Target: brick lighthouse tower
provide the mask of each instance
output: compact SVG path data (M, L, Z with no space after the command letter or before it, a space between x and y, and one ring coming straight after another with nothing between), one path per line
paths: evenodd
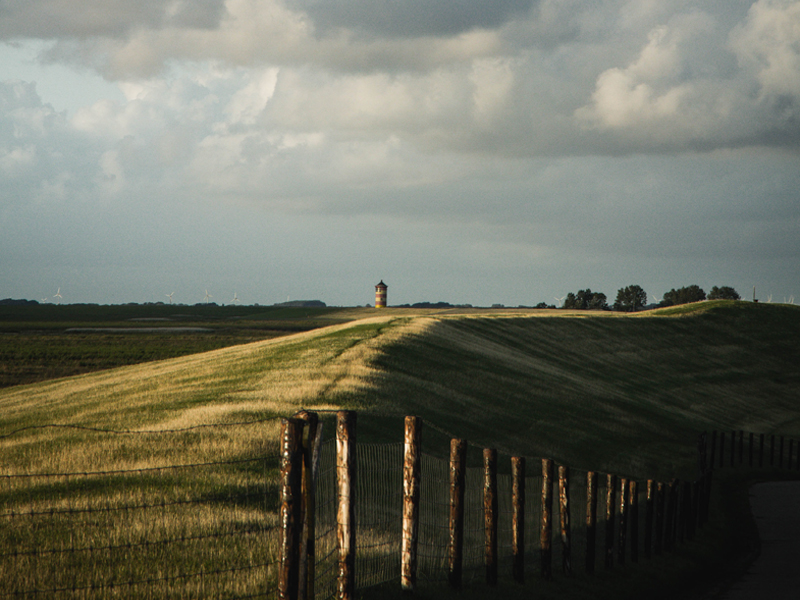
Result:
M375 286L375 308L385 308L387 305L387 291L388 287L381 279L380 283Z

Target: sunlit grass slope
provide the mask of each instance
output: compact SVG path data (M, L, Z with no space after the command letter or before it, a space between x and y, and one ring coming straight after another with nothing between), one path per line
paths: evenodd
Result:
M402 310L365 311L366 319L278 339L45 383L11 388L0 393L0 454L5 472L80 469L102 464L104 468L251 455L258 448L275 445L278 416L288 416L301 407L359 409L359 439L400 439L403 414L418 414L427 421L426 440L437 444L446 439L443 432L510 453L552 457L576 467L606 469L637 476L693 476L695 434L704 429L739 429L800 434L800 307L736 302L707 302L685 307L630 316L552 311L454 314L443 312L416 313ZM124 440L91 446L78 430L40 427L53 424L126 430L182 429L199 425L264 420L255 432L252 426L228 429L223 442L199 429L192 442L170 447Z
M248 457L265 450L274 451L277 445L278 418L295 413L302 405L335 409L339 396L369 397L363 388L372 380L371 371L379 345L387 343L403 329L388 327L389 318L372 318L349 324L189 356L12 388L0 391L0 465L4 472L56 472L119 468L139 468L157 465ZM192 434L177 445L174 437L164 436L164 444L153 443L153 436L94 436L74 427L132 431L185 430ZM204 428L203 426L228 423L229 427Z

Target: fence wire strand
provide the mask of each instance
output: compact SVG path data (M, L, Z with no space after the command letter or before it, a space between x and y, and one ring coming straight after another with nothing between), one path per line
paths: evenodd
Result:
M278 529L276 509L276 478L279 456L266 455L252 458L140 468L57 473L2 473L0 484L0 598L217 598L271 598L276 596Z

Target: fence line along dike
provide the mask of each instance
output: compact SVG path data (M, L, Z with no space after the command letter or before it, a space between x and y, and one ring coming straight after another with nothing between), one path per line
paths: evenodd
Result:
M451 439L448 455L444 448L424 449L422 418L406 416L404 443L358 444L356 412L337 411L334 434L323 440L323 422L310 410L281 421L280 454L247 459L136 469L111 469L92 472L0 474L0 543L0 598L77 596L94 599L112 596L182 598L269 598L315 600L355 598L360 589L392 584L409 594L442 585L458 590L479 582L493 587L501 580L534 589L538 581L577 574L591 577L599 570L632 569L695 539L709 520L713 473L765 465L793 472L800 470L800 445L792 437L741 431L715 431L697 437L698 477L693 481L638 479L625 474L581 470L550 459L500 455L495 448L481 448L481 466L467 464L467 440Z
M525 457L509 457L511 476L499 474L497 449L483 448L483 467L467 467L467 440L451 439L449 461L424 452L422 442L423 420L406 416L402 457L396 444L392 460L364 461L360 452L355 478L346 458L337 455L338 507L326 515L339 515L340 522L325 527L338 527L336 585L327 585L329 597L352 598L354 580L357 589L393 582L409 594L427 583L445 584L456 590L479 580L492 587L503 576L524 585L533 578L554 578L554 555L560 556L560 571L568 575L576 569L590 575L595 572L599 536L605 570L641 563L694 539L708 521L714 460L723 468L740 465L757 451L752 442L746 454L744 431L728 438L724 431L698 437L698 477L695 481L636 479L615 474L582 471L541 458L541 476L525 477ZM791 469L794 460L792 443L783 463L780 459L781 439L775 442L777 464ZM337 412L337 432L344 431L343 423L355 423L353 412ZM397 486L387 495L400 500L383 504L376 499L387 494L384 485ZM336 445L340 452L354 452L338 432ZM362 514L381 526L376 528L357 521ZM729 439L735 439L734 452L725 452ZM597 503L602 497L604 504L599 523ZM349 425L347 437L352 444L354 425ZM540 535L525 536L527 526ZM369 565L377 563L383 565L378 573ZM352 506L355 497L366 506ZM314 595L284 597L313 599ZM318 514L321 527L327 516ZM395 518L397 527L385 525ZM733 464L722 458L734 457ZM526 489L542 493L526 494Z

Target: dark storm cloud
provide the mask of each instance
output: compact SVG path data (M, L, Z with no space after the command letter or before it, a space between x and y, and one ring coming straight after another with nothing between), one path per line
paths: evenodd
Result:
M217 26L224 12L224 0L179 0L172 2L161 0L139 0L135 2L124 0L93 0L89 2L76 2L72 0L39 0L32 2L21 0L4 0L0 5L0 39L31 38L51 39L56 38L121 37L136 29L159 29L167 27L190 28L212 28Z
M493 0L485 2L475 2L471 0L450 0L443 2L418 0L297 0L296 5L307 12L318 29L323 32L335 28L351 29L379 37L411 38L429 36L452 36L478 28L497 28L512 19L529 11L535 0Z

